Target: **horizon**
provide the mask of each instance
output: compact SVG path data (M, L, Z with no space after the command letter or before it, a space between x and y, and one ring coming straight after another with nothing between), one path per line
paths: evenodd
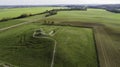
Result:
M59 0L61 1L56 0L50 1L52 0L19 0L21 1L17 0L0 0L0 5L69 5L74 4L72 5L77 4L78 5L91 4L99 4L97 5L102 4L120 4L120 0L101 0L103 1L99 0L88 0L90 1L86 0L82 1L84 0Z
M51 5L49 6L56 5L64 5L62 6L67 5L120 5L118 4L44 4L40 5L33 4L29 5L0 5L1 6L44 6L44 5L46 6L49 5L47 6Z

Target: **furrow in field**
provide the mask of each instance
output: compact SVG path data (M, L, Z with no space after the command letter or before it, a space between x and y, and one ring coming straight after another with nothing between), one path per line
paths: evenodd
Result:
M115 62L118 61L119 59L119 53L113 45L114 45L114 44L111 39L107 33L104 29L103 27L95 27L94 31L95 29L95 35L97 47L99 56L100 63L101 67L118 67L119 65L119 64Z

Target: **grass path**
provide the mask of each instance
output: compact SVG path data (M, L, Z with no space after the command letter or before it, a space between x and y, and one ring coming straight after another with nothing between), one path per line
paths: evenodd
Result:
M3 31L13 28L26 24L34 22L39 20L41 19L36 19L34 20L30 21L32 20L24 22L17 24L7 27L3 28L0 28L0 32Z

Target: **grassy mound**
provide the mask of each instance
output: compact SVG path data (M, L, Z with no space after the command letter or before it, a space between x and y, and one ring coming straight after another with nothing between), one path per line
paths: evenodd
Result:
M4 61L17 66L22 67L49 67L51 63L53 49L54 41L50 39L46 38L34 38L32 37L33 31L28 30L30 31L28 31L18 35L10 35L12 36L10 37L7 37L2 39L3 42L6 38L6 40L8 43L1 42L3 43L7 45L8 46L2 46L4 47L0 48L0 60ZM11 37L13 36L13 38L11 38Z

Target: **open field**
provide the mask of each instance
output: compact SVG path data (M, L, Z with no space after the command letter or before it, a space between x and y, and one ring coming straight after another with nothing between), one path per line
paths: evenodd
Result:
M29 7L27 8L11 8L7 9L9 8L1 9L0 10L0 19L5 18L6 18L9 17L7 18L16 17L22 14L34 14L43 12L47 10L50 10L56 8L61 8L59 7Z
M84 28L88 27L92 28L94 33L94 37L96 45L98 55L99 61L99 63L100 67L119 67L120 66L119 61L120 57L119 59L120 53L119 52L119 48L116 48L115 44L114 46L115 43L108 34L104 28L104 26L100 24L92 23L87 23L73 22L74 23L70 22L67 22L63 24L69 24L73 26L84 27L82 28L86 27Z
M39 15L25 18L14 20L3 22L0 23L0 28L4 28L21 23L26 22L32 21L36 19L38 19L37 21L33 21L38 23L31 23L17 27L1 32L0 33L0 47L1 45L0 52L0 58L1 60L12 64L17 66L21 65L23 65L19 67L34 67L39 66L46 67L50 67L51 61L52 56L53 46L47 45L50 47L43 49L43 51L39 52L39 50L29 49L27 50L22 47L17 47L17 50L16 48L17 43L18 45L18 40L23 36L26 34L30 35L35 29L37 29L41 28L47 32L45 33L49 33L51 30L58 29L57 33L51 38L54 38L57 42L57 47L55 57L54 67L97 67L99 63L100 67L119 67L120 65L120 57L119 59L120 53L120 28L120 18L119 20L120 14L113 13L105 11L106 10L96 9L88 9L88 11L61 11L56 15L45 18L44 15ZM62 24L70 24L74 26L80 26L79 28L66 26L45 26L41 25L45 20L48 21L54 21L55 23ZM46 56L43 54L48 54L48 53L50 54ZM95 49L97 49L97 54L96 56L96 52ZM24 56L29 58L24 59ZM32 62L27 62L30 61L35 61L34 63ZM27 36L28 38L27 40L29 41L29 36ZM98 56L99 61L98 63L97 58ZM39 55L35 55L36 52ZM89 29L85 27L90 27ZM7 50L5 50L9 48L11 49ZM46 53L43 53L44 51L45 50ZM23 51L26 51L24 54ZM44 58L41 61L40 59ZM96 48L95 48L95 44L96 44ZM50 49L49 51L46 49ZM18 62L16 62L16 58ZM47 66L45 66L46 64L47 62ZM32 51L32 52L29 51L33 50ZM41 55L42 52L43 55ZM19 56L20 58L20 59L18 58ZM45 61L42 61L44 60L45 58ZM92 31L93 28L93 33ZM16 47L12 47L13 46L14 46ZM49 55L49 60L48 58Z
M0 52L0 59L3 61L5 61L17 66L26 67L37 67L35 66L49 67L50 65L51 60L50 55L48 55L49 53L46 52L51 51L53 50L48 50L49 47L41 50L42 49L37 49L27 48L24 46L19 46L22 45L19 41L22 36L26 35L27 40L29 40L29 37L34 30L37 29L41 28L46 31L46 33L50 32L50 31L55 29L58 28L58 30L56 34L52 37L57 41L57 46L55 58L55 67L65 67L67 66L72 67L78 65L76 66L81 66L86 67L86 65L88 66L97 67L97 60L96 56L95 47L92 34L92 30L91 29L83 28L66 27L54 26L48 27L50 26L39 26L39 25L35 23L30 23L32 24L25 25L6 31L0 33L0 47L1 45ZM48 54L47 55L46 57L44 54ZM50 56L49 58L49 60L47 57ZM22 31L24 32L19 32ZM65 35L68 34L70 35ZM34 38L33 40L35 41ZM73 50L70 49L72 48ZM43 58L44 60L41 59ZM48 46L50 46L49 44ZM71 30L68 30L69 29ZM82 31L84 32L81 32ZM77 33L74 33L75 32ZM74 39L76 40L73 40ZM82 60L79 60L80 59ZM32 62L33 61L35 62Z
M89 9L86 11L77 11L79 10L73 11L62 11L58 12L58 14L54 16L48 17L48 19L52 19L50 20L55 19L61 21L80 21L83 22L81 21L86 22L92 22L107 23L119 23L120 18L119 20L120 14L118 14L110 12L100 9Z

